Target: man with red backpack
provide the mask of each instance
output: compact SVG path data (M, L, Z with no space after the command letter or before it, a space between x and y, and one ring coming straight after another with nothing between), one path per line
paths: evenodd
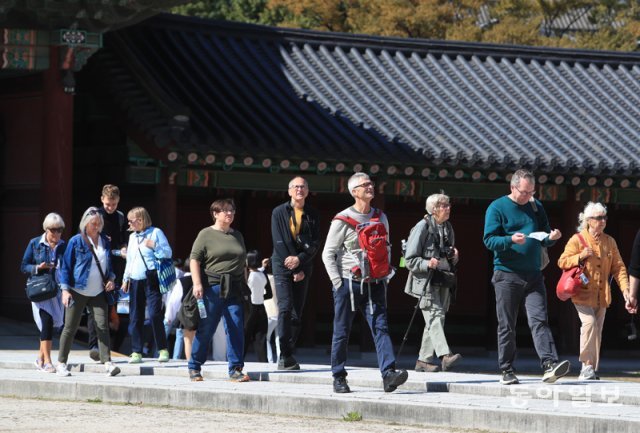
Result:
M347 374L345 367L347 358L348 339L357 309L364 315L373 335L380 370L382 374L384 391L391 392L404 383L408 377L406 370L395 370L395 359L392 342L388 333L386 302L386 289L387 279L391 277L393 270L389 264L388 223L385 213L370 206L375 194L374 184L366 173L357 172L348 181L348 188L355 201L354 205L337 214L330 226L322 256L328 274L333 286L334 314L331 359L334 393L350 393L346 378Z

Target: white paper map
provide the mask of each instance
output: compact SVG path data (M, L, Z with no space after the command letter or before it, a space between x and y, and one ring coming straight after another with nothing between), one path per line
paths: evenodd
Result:
M543 240L549 236L549 233L548 233L541 231L537 231L539 232L533 232L528 235L529 238L532 238L542 242Z

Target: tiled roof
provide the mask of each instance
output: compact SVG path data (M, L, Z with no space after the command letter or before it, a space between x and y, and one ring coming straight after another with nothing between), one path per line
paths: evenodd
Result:
M167 119L187 109L193 134L181 145L220 154L388 162L410 162L417 164L506 169L522 166L549 172L639 174L640 166L640 54L550 49L403 39L292 30L164 15L106 36L107 50L96 55L106 66L119 99L126 102L131 117L160 144L172 129Z

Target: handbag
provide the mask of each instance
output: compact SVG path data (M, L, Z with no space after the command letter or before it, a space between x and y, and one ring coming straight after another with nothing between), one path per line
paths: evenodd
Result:
M174 263L172 259L156 259L155 263L156 267L158 280L160 291L162 294L167 293L172 290L177 280Z
M28 279L26 285L26 294L28 299L33 302L39 302L56 297L58 290L58 285L54 278L54 274L50 272L48 272L41 274L31 275Z
M556 286L556 292L557 296L561 301L565 301L577 294L579 290L583 285L583 281L584 265L578 265L580 266L573 267L567 270L564 270ZM581 243L584 247L588 247L582 235L578 233L578 237Z

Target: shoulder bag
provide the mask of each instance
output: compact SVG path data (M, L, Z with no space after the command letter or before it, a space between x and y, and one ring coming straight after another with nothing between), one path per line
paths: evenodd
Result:
M58 285L52 272L48 271L44 273L32 275L28 278L26 285L26 294L28 299L33 302L39 302L56 297L58 290Z
M556 291L557 296L561 301L565 301L577 294L579 290L583 285L583 279L584 265L579 265L566 270L564 270L557 284ZM580 233L577 234L577 235L582 245L586 248L588 246Z

